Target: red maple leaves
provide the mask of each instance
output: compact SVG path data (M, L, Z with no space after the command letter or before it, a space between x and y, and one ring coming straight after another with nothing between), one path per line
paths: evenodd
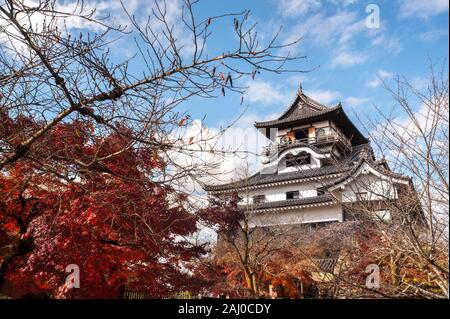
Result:
M203 252L202 247L196 247L183 238L196 230L197 218L183 207L186 197L177 193L169 187L155 183L151 179L152 173L165 165L153 156L155 150L144 146L131 146L124 127L118 127L116 131L103 138L94 138L89 123L78 121L58 125L39 143L35 152L41 155L39 159L26 159L9 166L0 176L0 292L15 297L20 297L27 293L44 291L53 297L119 297L120 286L134 287L159 297L182 288L189 282L189 276L180 270L182 263ZM24 117L11 118L3 113L0 128L1 133L10 138L11 144L18 144L25 137L27 129L34 129L40 125ZM80 289L67 289L65 266L76 263L80 269ZM58 162L57 171L46 171L46 161ZM89 167L78 163L90 163Z

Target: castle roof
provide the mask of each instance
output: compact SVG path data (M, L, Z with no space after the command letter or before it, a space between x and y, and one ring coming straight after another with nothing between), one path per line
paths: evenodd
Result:
M319 188L325 193L316 196L285 200L264 202L255 204L247 205L247 208L255 212L260 212L276 210L285 210L301 208L331 205L336 204L336 199L328 192L332 187L351 179L365 162L371 167L381 174L401 181L411 183L410 178L393 172L385 167L380 161L376 161L370 144L365 144L352 147L351 153L342 160L331 165L324 166L317 168L287 173L262 174L259 172L245 179L235 182L219 185L204 185L204 189L212 194L227 193L244 189L250 189L275 186L317 179L322 180L323 185ZM325 178L332 178L332 182L327 182Z
M203 187L205 191L214 193L215 192L225 192L233 190L249 188L256 188L259 186L265 186L290 183L315 179L320 179L325 178L347 176L363 158L373 158L373 153L369 143L352 147L352 150L350 154L342 160L331 165L324 166L317 168L286 173L282 173L264 174L259 172L247 178L234 182L218 185L204 185Z
M247 205L245 207L250 210L255 211L262 211L276 209L290 209L299 207L312 206L319 206L336 203L334 199L331 195L325 194L318 196L286 200L266 202L257 204Z
M264 174L259 172L249 177L239 181L220 185L204 185L204 190L210 192L225 191L248 188L253 188L258 186L265 185L289 182L296 182L302 180L313 179L326 176L333 176L337 174L340 175L351 170L352 166L346 166L331 165L322 167L305 170L301 170L293 172L285 173Z
M318 121L325 120L331 120L343 132L353 145L365 144L369 141L362 134L351 121L345 113L341 104L331 107L329 107L314 100L304 94L300 84L299 89L295 98L289 106L277 119L261 122L255 122L255 128L287 128L307 124L311 124Z

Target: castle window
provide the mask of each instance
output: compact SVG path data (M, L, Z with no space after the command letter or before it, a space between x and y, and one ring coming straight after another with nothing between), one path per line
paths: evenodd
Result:
M288 191L290 192L286 192L286 200L293 199L298 199L300 197L299 192L300 191Z
M294 155L290 154L286 155L286 167L291 167L305 165L311 164L311 156L309 153L305 152L302 152L297 155Z
M256 195L254 196L253 197L253 203L255 204L264 203L266 200L265 195Z
M298 140L302 140L308 138L308 130L307 128L305 129L300 129L295 131L295 139Z

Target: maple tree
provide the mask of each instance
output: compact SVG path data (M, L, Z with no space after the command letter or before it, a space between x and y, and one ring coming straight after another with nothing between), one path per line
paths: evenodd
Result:
M275 53L291 44L278 44L277 35L265 45L259 41L253 24L249 24L249 12L229 13L198 19L195 11L198 1L182 1L176 9L159 0L149 4L153 23L144 23L150 19L139 20L122 2L121 14L130 22L126 29L103 16L82 0L67 5L54 0L34 1L8 0L0 5L0 26L3 35L0 48L0 290L10 296L19 297L31 292L44 292L53 297L117 297L121 285L144 290L154 296L166 295L196 282L189 274L189 261L203 252L203 247L192 245L188 237L195 232L198 218L193 212L186 185L196 184L201 177L212 175L218 164L201 161L203 153L224 154L224 150L204 146L216 136L183 136L193 120L180 104L193 98L216 98L232 92L242 95L246 90L239 78L253 78L262 71L284 73L286 63L299 58ZM213 32L221 24L229 24L234 47L214 49L214 45L206 47ZM132 32L136 37L135 56L121 60L110 52L117 47L117 40L125 38ZM80 268L81 288L68 290L64 288L65 266L76 263Z
M251 224L251 206L239 204L245 193L237 194L237 192L216 197L211 196L209 204L199 215L203 223L216 230L218 234L217 245L209 256L201 259L195 271L197 276L206 280L209 294L236 297L270 297L269 289L279 298L313 298L322 297L331 298L341 296L351 297L358 296L381 297L387 294L382 291L372 291L365 286L366 270L367 265L380 262L378 251L380 238L372 221L366 218L344 223L323 224L312 232L307 225L256 227ZM320 264L321 259L336 262L336 270L325 268Z
M0 276L3 292L14 297L35 291L44 291L56 297L118 297L119 286L126 285L157 295L163 295L182 288L189 276L180 271L180 265L203 251L201 247L195 247L183 239L195 231L197 218L183 207L187 196L176 192L169 187L155 183L150 178L153 170L164 164L152 157L152 153L146 148L133 148L103 162L99 169L73 171L73 179L70 183L59 177L43 173L33 161L25 161L9 166L7 172L0 177L0 240L2 244ZM94 151L109 153L122 148L128 141L118 134L112 134L101 140L90 140L89 135L89 122L72 122L58 125L44 141L48 152L62 156L69 154L83 156ZM3 134L10 134L28 127L23 124L34 125L33 121L27 118L9 119L3 113L1 129ZM81 288L69 290L64 286L66 277L65 266L76 263L80 268ZM64 175L64 166L59 172ZM117 176L127 176L126 180Z
M301 232L290 227L255 227L251 225L249 208L239 204L241 199L236 192L225 196L218 197L210 196L209 205L198 214L203 224L217 231L218 237L216 246L209 256L200 260L195 271L196 276L205 279L208 283L208 293L215 295L227 295L233 297L269 297L268 290L270 284L277 293L278 297L298 298L301 294L300 288L296 281L300 280L307 285L312 283L310 276L303 265L304 255L299 253L297 242L301 237Z

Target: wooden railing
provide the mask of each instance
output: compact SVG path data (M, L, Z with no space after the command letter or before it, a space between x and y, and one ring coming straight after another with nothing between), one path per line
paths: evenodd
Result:
M286 149L298 146L307 145L319 145L323 144L340 142L344 144L344 146L350 148L352 143L340 132L336 130L332 127L325 127L323 128L332 131L325 134L315 135L317 136L298 139L289 139L285 142L279 142L273 143L263 148L263 155L276 154ZM287 137L287 134L279 137L283 141L283 137Z

